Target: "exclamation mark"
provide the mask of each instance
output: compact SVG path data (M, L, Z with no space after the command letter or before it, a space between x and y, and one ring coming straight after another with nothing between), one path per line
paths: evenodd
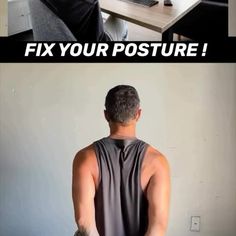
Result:
M205 56L206 54L208 44L206 43L204 43L202 54L202 56Z

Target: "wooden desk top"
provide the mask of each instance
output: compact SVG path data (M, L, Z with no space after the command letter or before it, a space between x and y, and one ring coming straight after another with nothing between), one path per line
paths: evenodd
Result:
M129 3L122 0L99 0L102 11L106 13L110 14L128 21L139 25L153 30L162 33L164 32L196 6L202 1L200 0L172 0L173 6L171 7L164 6L164 0L159 0L159 3L151 7L146 7L135 4Z

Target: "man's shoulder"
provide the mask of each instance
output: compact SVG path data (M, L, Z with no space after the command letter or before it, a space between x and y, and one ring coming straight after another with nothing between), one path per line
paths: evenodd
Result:
M90 162L94 160L95 154L94 145L92 144L89 145L83 148L77 152L74 158L74 164L79 165L85 164L89 164Z
M165 155L163 154L158 150L152 146L150 145L148 145L145 160L146 158L146 163L154 168L158 170L168 168L168 161Z
M160 158L165 156L158 150L154 147L150 145L148 145L147 150L147 154L152 158Z
M96 150L95 147L97 143L100 143L105 142L103 141L107 139L105 138L101 138L99 139L94 141L94 142L87 146L81 149L76 153L75 158L78 159L78 158L83 159L85 158L86 159L92 156L95 156L96 155L95 150Z

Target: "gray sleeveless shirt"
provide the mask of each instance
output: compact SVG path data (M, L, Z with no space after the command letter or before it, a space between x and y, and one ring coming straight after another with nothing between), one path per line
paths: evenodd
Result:
M95 197L95 215L97 228L100 236L144 236L147 229L148 219L148 207L147 200L141 187L141 165L148 145L144 142L138 139L126 139L122 140L118 139L112 139L108 137L97 141L94 144L99 170L99 185Z

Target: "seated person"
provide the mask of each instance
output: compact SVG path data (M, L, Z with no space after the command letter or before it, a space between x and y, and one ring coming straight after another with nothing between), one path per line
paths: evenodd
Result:
M61 18L71 31L75 37L78 41L104 41L120 41L127 40L127 29L126 22L120 19L110 16L109 16L104 25L101 13L101 11L98 0L41 0L44 4L48 6L57 16Z

